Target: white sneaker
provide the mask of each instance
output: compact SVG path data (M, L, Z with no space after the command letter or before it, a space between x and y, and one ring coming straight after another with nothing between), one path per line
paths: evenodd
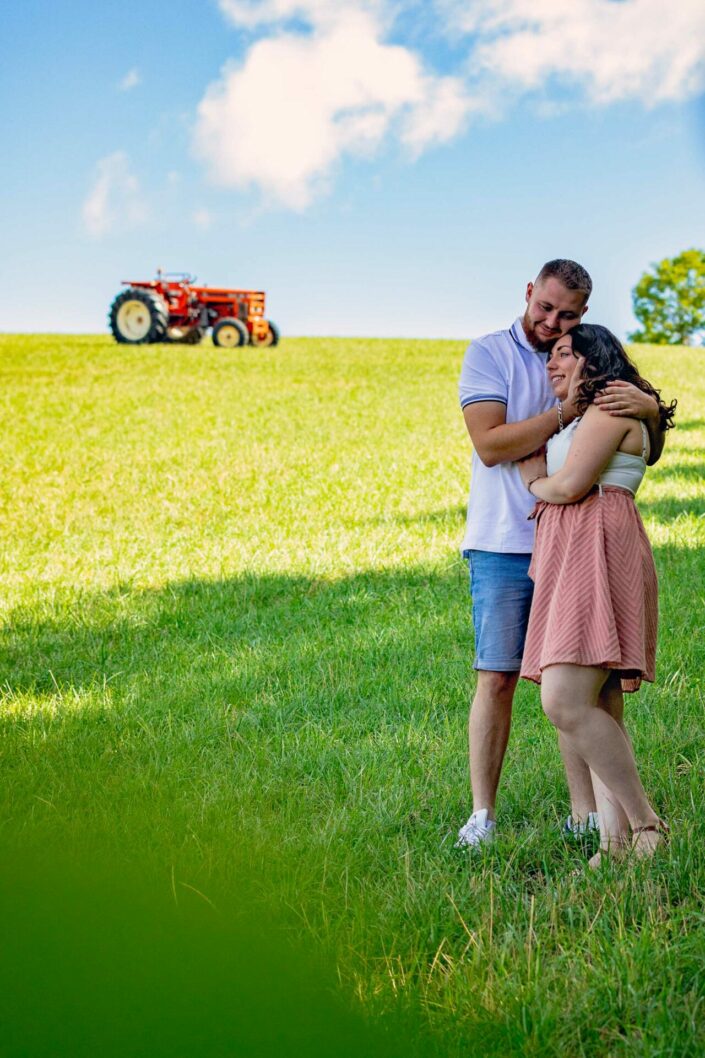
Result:
M599 817L597 812L589 812L586 821L574 821L572 815L568 815L563 828L565 834L577 837L590 833L599 831Z
M487 809L482 809L472 814L465 825L458 831L458 838L454 847L459 849L475 847L492 840L495 835L496 825L494 821L489 818L489 813Z

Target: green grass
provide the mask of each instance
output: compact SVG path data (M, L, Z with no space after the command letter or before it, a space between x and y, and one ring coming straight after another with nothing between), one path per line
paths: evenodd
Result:
M553 731L541 712L535 687L521 685L502 787L502 838L489 853L472 860L451 849L455 832L468 813L466 718L472 683L467 573L457 550L463 526L470 452L455 393L463 343L288 339L275 350L115 346L107 337L0 337L3 440L0 450L2 604L0 833L6 848L102 857L163 879L164 901L193 888L219 907L231 906L245 877L256 905L333 962L343 991L371 1017L413 1009L404 1052L467 1055L696 1056L705 1050L705 844L702 722L705 649L705 351L638 347L633 351L645 375L679 400L678 425L638 497L661 577L661 622L657 682L629 700L627 718L648 792L673 827L672 843L652 864L574 878L584 855L562 841L556 824L568 807Z

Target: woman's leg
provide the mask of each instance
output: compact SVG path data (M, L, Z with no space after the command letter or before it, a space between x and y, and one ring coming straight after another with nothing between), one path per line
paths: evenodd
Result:
M605 837L610 845L626 844L628 839L629 821L622 806L614 794L598 778L596 782L603 787L601 794L595 796L601 796L605 819L603 836L603 827L601 815L601 845L605 847ZM614 719L622 731L634 758L633 748L624 724L624 698L619 674L611 671L600 693L597 704Z
M620 803L614 795L589 768L586 762L574 752L567 737L559 733L559 744L565 767L570 792L573 818L579 821L586 820L589 812L597 811L600 818L601 848L616 856L629 842L629 822ZM614 718L629 742L623 721L624 700L619 673L610 672L599 694L597 705ZM590 862L594 867L601 861L599 852Z
M628 822L621 806L612 792L602 781L596 773L591 772L596 799L600 826L600 850L589 861L590 866L598 867L605 853L612 858L620 858L624 856L630 847L630 838Z
M624 723L624 697L621 687L621 677L615 670L609 670L609 674L599 694L598 705L611 715L623 732L631 748L631 742Z
M658 825L658 817L648 802L639 777L629 741L616 720L598 704L600 693L610 675L608 670L576 665L553 665L544 669L542 675L542 702L544 711L568 742L574 751L581 756L622 807L632 828Z
M574 752L568 739L558 731L558 738L560 751L565 767L571 802L571 813L574 820L580 822L586 822L589 813L597 811L596 795L593 786L593 776L586 762ZM611 671L599 695L597 704L613 717L622 730L631 748L631 742L623 721L624 709L624 697L621 687L621 679L617 672ZM620 806L623 830L628 828L628 820Z
M600 823L600 851L588 861L593 868L599 867L604 852L618 858L627 850L629 843L629 825L627 817L617 799L581 757L571 748L570 740L559 732L559 743L565 766L570 791L573 819L587 819L588 812L597 811ZM628 739L623 723L624 701L619 674L611 671L599 693L597 705L614 718Z

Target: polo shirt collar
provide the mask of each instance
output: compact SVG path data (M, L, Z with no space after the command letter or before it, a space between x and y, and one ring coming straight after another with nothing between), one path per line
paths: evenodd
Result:
M528 351L535 353L540 351L534 348L528 340L525 333L522 322L522 317L518 317L510 329L511 335L518 344Z

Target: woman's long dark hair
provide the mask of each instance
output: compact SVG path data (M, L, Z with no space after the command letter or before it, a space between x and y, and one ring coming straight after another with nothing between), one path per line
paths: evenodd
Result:
M673 418L677 403L674 399L668 406L662 401L659 390L641 376L618 339L604 326L581 323L569 332L575 354L585 358L581 379L576 390L575 402L580 416L594 400L597 394L604 390L608 383L615 380L627 381L653 397L658 403L661 430L667 430L674 426Z

